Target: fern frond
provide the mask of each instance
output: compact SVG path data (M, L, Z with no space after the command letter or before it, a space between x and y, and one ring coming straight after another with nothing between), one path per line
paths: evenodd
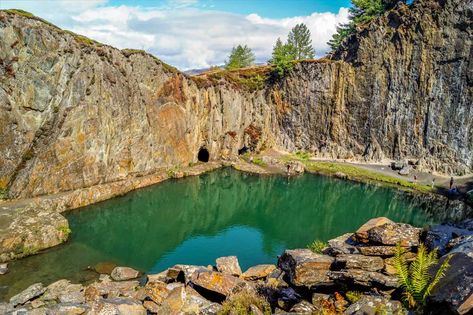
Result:
M448 255L437 271L434 277L426 289L423 296L423 301L427 300L426 299L430 294L433 289L438 283L445 275L446 270L449 268L450 264L451 255Z
M396 251L393 262L400 285L408 291L411 291L411 284L409 276L408 264L407 261L404 256L405 250L398 244L396 248Z

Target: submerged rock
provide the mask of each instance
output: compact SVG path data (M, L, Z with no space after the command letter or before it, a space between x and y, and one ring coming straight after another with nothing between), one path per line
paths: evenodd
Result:
M216 259L216 266L218 271L223 273L225 274L229 274L234 276L238 276L242 274L242 273L238 260L236 256L229 256L225 257L221 257Z
M0 264L0 275L3 275L7 273L8 271L8 264L6 263L2 263L4 264Z
M296 286L304 286L309 287L321 285L327 285L332 283L331 279L328 276L328 272L335 259L328 256L314 253L308 249L297 249L295 250L286 250L278 260L278 265L288 276L291 283Z
M134 279L138 277L140 273L136 270L132 268L128 267L115 267L111 273L111 278L116 281L121 281Z
M100 262L94 266L94 269L97 273L102 274L106 274L110 275L117 266L115 263L111 262Z

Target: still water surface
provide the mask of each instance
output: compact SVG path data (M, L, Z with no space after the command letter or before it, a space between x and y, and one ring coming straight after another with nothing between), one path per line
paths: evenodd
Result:
M98 276L86 268L101 262L110 262L133 267L147 273L158 272L178 263L204 265L213 264L218 256L237 255L242 269L261 263L275 263L278 255L286 248L304 247L315 239L326 240L354 230L372 217L385 216L395 221L421 226L435 221L428 213L412 204L405 194L388 188L350 182L333 178L310 175L290 178L279 176L256 176L238 172L232 169L223 169L200 176L173 180L126 194L127 195L71 212L67 215L72 231L71 239L68 243L41 254L10 263L10 273L0 277L0 301L36 282L47 284L62 278L85 282Z

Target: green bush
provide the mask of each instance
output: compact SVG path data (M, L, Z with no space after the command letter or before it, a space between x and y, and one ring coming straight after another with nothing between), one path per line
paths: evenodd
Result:
M307 248L311 250L312 252L320 254L322 253L324 249L328 247L327 243L319 240L315 240L315 241L308 245Z
M345 293L346 297L351 303L355 303L359 300L360 300L363 295L363 293L358 291L349 291Z
M267 163L265 162L260 158L254 158L252 161L252 163L257 165L263 167L267 166Z
M438 263L437 254L437 250L434 250L429 253L423 244L420 244L417 255L414 261L409 265L405 257L405 250L398 243L394 261L394 264L399 282L403 291L403 299L407 307L416 310L421 311L425 303L426 299L430 294L432 290L444 276L447 269L448 269L451 256L447 256L444 261L438 269L434 276L431 276L430 269Z

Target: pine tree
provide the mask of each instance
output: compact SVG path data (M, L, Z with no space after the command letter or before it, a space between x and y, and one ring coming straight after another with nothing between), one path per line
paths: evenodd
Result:
M304 23L296 25L290 32L288 36L288 45L294 47L295 53L295 60L311 59L315 58L314 57L314 50L312 46L311 34L310 31Z
M370 21L393 7L399 2L406 2L406 0L352 0L352 6L350 9L349 23L337 26L337 31L328 43L334 52L348 36L354 33L356 26Z
M293 61L296 59L296 55L295 50L293 46L289 44L283 44L280 38L278 38L274 47L273 46L272 58L267 62L272 65L273 65L275 70L280 77L287 71L291 69L293 65Z
M255 59L254 53L252 51L247 45L242 46L241 44L233 48L228 59L225 64L225 68L229 70L242 68L250 66L254 63Z

